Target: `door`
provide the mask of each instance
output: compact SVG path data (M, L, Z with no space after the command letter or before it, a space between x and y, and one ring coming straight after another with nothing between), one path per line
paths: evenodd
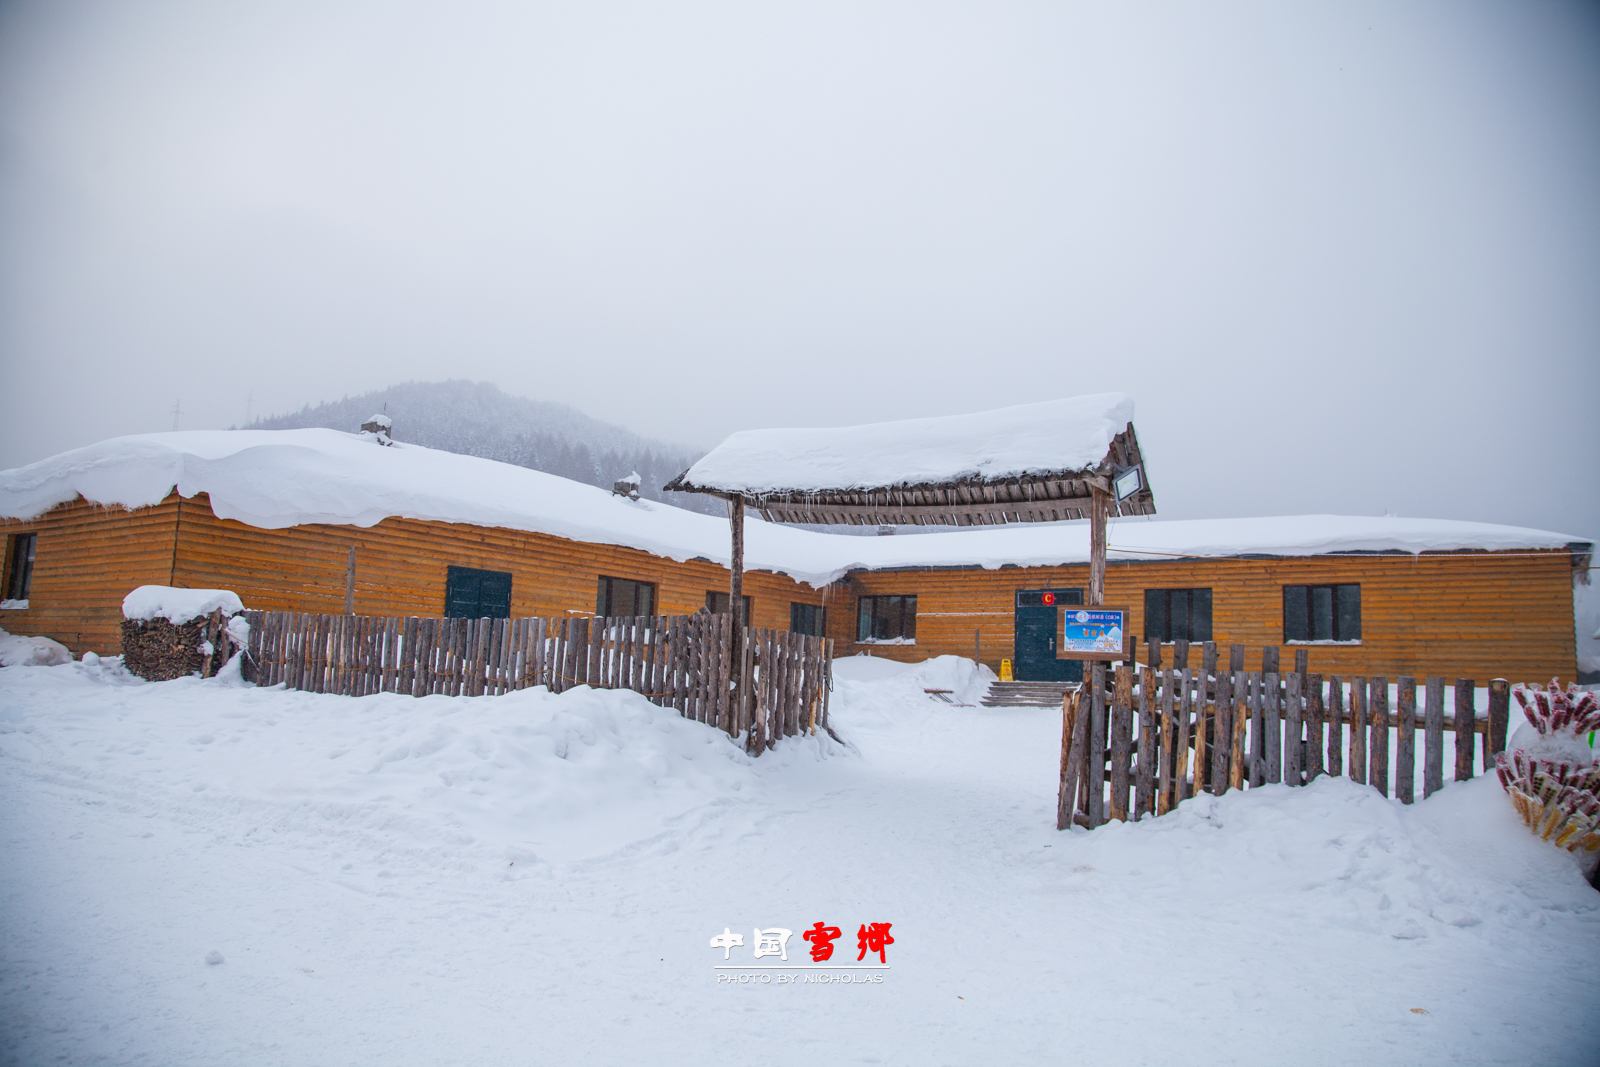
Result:
M1059 612L1064 605L1080 605L1084 602L1082 589L1048 589L1044 590L1020 590L1016 592L1014 635L1014 677L1020 681L1047 681L1078 682L1082 681L1082 662L1077 660L1060 660L1055 657Z

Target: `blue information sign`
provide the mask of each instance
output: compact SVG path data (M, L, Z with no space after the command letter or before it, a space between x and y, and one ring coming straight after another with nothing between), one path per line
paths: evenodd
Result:
M1068 606L1062 609L1062 620L1057 656L1064 659L1093 659L1122 660L1127 611L1118 608Z

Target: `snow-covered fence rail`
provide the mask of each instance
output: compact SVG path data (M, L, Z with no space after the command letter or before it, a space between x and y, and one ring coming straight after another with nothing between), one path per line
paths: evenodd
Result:
M1392 696L1388 677L1327 677L1307 671L1303 653L1294 672L1216 670L1214 647L1207 647L1201 669L1189 669L1183 649L1178 667L1095 664L1091 680L1064 699L1058 828L1163 814L1190 796L1272 784L1303 785L1321 774L1346 777L1410 804L1415 797L1419 756L1424 797L1442 787L1447 734L1452 743L1454 780L1471 779L1476 762L1490 770L1494 754L1505 749L1510 686L1499 678L1490 683L1487 718L1477 717L1474 680L1456 679L1448 714L1445 677L1427 677L1420 689L1414 676L1398 676Z
M556 693L579 685L631 689L662 705L746 739L748 747L759 754L779 738L826 726L831 654L829 639L755 627L744 628L742 665L751 685L736 687L731 652L732 619L724 615L489 619L391 617L248 611L251 630L245 676L259 684L351 696L387 692L414 695L484 696L544 685Z

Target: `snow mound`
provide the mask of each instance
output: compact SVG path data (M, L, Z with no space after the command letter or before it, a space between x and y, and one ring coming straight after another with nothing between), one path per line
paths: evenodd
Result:
M66 646L46 637L14 636L0 628L0 667L29 666L54 666L71 662L72 656Z
M242 600L230 590L192 589L144 584L125 596L122 607L124 619L143 621L164 618L176 625L209 615L219 609L226 615L234 615L243 610Z
M796 759L824 758L842 750L826 736L787 739L757 762L733 738L628 691L575 688L557 696L542 687L496 697L452 698L382 694L358 699L237 685L237 680L185 678L149 686L102 660L39 673L30 696L7 694L18 706L51 707L49 727L99 738L83 751L109 778L158 784L175 805L226 797L218 832L235 821L318 838L353 834L380 850L397 849L428 865L460 866L492 859L568 861L594 857L654 838L679 821L752 792L758 763L776 770Z

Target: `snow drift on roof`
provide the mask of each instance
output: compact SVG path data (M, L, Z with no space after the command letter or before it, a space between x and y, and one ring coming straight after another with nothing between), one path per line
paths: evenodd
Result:
M1133 421L1134 404L1124 393L1106 393L1016 406L984 412L837 428L751 430L733 434L690 468L682 480L696 488L754 493L815 492L830 489L863 489L947 482L976 477L995 479L1027 474L1086 470L1103 461L1113 439Z
M371 527L389 516L540 532L577 541L630 547L679 561L700 557L726 566L731 556L727 521L644 500L634 501L599 488L516 466L404 444L379 448L370 438L321 428L283 431L187 431L116 438L0 474L0 517L30 519L81 496L94 503L132 508L157 504L176 488L185 498L208 492L214 514L268 530L315 523ZM1315 555L1334 552L1559 549L1580 537L1507 526L1440 520L1327 516L1173 521L1116 520L1109 529L1110 558L1115 561L1190 556ZM822 586L851 570L943 566L1036 566L1084 563L1089 555L1087 524L1031 524L895 537L847 536L750 520L747 525L746 565Z

